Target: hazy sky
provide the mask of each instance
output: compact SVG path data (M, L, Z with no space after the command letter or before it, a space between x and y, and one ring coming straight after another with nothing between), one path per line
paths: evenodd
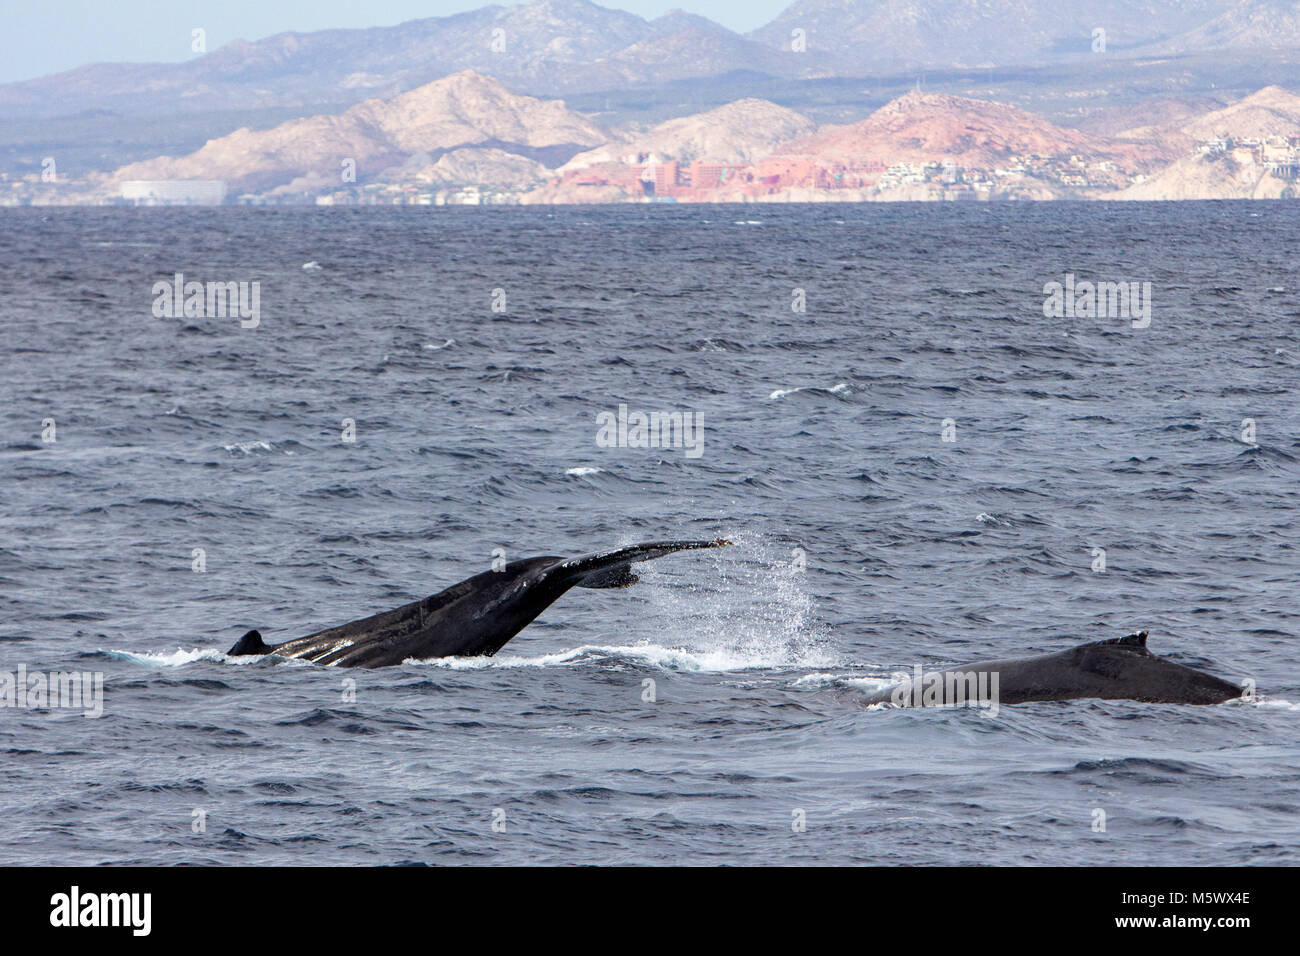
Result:
M196 27L204 28L209 52L236 38L252 40L286 31L308 31L336 27L362 27L390 25L419 17L442 16L491 5L489 0L303 0L7 0L0 16L0 82L34 78L94 62L115 61L142 62L176 61L191 58L191 31ZM737 32L749 31L773 19L792 0L598 0L600 6L627 10L649 19L677 8L708 17ZM495 0L500 6L516 5L517 0Z

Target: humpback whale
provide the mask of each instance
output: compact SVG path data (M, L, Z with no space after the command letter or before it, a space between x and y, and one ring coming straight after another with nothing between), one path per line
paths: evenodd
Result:
M712 541L676 541L641 544L573 558L542 556L513 561L500 569L483 572L420 601L276 645L265 645L259 632L251 629L228 651L229 656L266 655L305 660L327 665L370 668L399 664L404 660L454 656L491 656L571 587L598 589L629 587L638 580L630 565L679 551L719 547L731 543L720 538Z
M867 704L892 703L901 706L956 706L964 704L981 706L1089 698L1104 699L1126 699L1154 703L1217 704L1243 695L1242 688L1206 673L1154 655L1146 647L1148 632L1143 630L1124 637L1083 644L1067 650L1049 654L960 665L926 673L895 684L868 696Z

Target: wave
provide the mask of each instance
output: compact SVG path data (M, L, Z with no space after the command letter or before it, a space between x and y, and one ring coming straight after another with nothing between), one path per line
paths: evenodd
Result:
M847 383L838 383L832 387L814 386L805 386L788 389L778 389L771 392L769 396L769 400L778 400L797 393L808 391L836 395L846 395L851 394L851 390Z

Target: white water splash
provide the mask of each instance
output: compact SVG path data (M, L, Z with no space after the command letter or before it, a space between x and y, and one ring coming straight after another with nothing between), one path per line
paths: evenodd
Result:
M807 391L816 391L831 394L850 394L851 390L847 383L838 383L832 387L812 386L805 386L788 389L778 389L771 392L769 396L769 400L778 400L797 393Z
M832 672L817 671L800 677L794 681L792 687L850 687L870 693L892 685L897 682L894 678L874 677L864 676L860 673Z
M630 662L677 672L723 672L770 666L765 662L758 662L724 648L704 651L646 643L633 645L584 645L570 650L534 656L499 654L493 657L455 657L420 660L409 659L403 664L444 668L452 670L478 670L492 668L511 668L577 666L605 660Z
M1259 697L1245 702L1259 709L1294 711L1300 711L1300 703L1296 703L1280 698L1264 698Z
M807 586L807 571L801 570L802 552L787 544L780 544L754 532L724 533L733 546L697 554L695 562L650 562L638 566L640 597L650 605L646 615L659 622L670 642L658 641L659 645L676 646L730 669L749 667L809 667L834 666L837 658L815 615L816 606ZM713 566L699 566L707 560Z
M265 441L260 440L240 442L222 446L228 452L232 454L239 453L246 455L252 455L254 452L263 451L269 452L273 450L273 445Z
M255 657L228 658L225 654L215 648L195 648L187 649L178 647L175 651L139 652L113 649L100 651L112 658L150 666L177 667L203 660L234 663L250 662L259 659Z

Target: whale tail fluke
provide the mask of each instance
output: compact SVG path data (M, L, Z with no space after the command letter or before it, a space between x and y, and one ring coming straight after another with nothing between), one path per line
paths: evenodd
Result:
M561 567L566 571L577 576L576 586L589 589L625 588L635 584L639 577L631 572L631 564L657 558L677 551L721 547L732 543L720 538L711 541L684 541L647 543L575 558L565 562Z
M335 666L374 667L398 664L405 660L455 656L491 656L572 587L603 589L628 587L637 581L630 565L680 551L718 547L731 543L718 538L712 541L675 541L640 544L568 559L554 555L526 558L478 574L419 601L273 646L266 645L257 631L248 631L229 652L230 656L270 654Z
M584 576L578 586L587 589L612 589L629 587L638 582L639 576L632 573L630 563L623 563L603 570L591 572Z
M270 652L271 648L263 642L260 632L255 629L245 633L227 653L228 656L240 656L263 655Z

